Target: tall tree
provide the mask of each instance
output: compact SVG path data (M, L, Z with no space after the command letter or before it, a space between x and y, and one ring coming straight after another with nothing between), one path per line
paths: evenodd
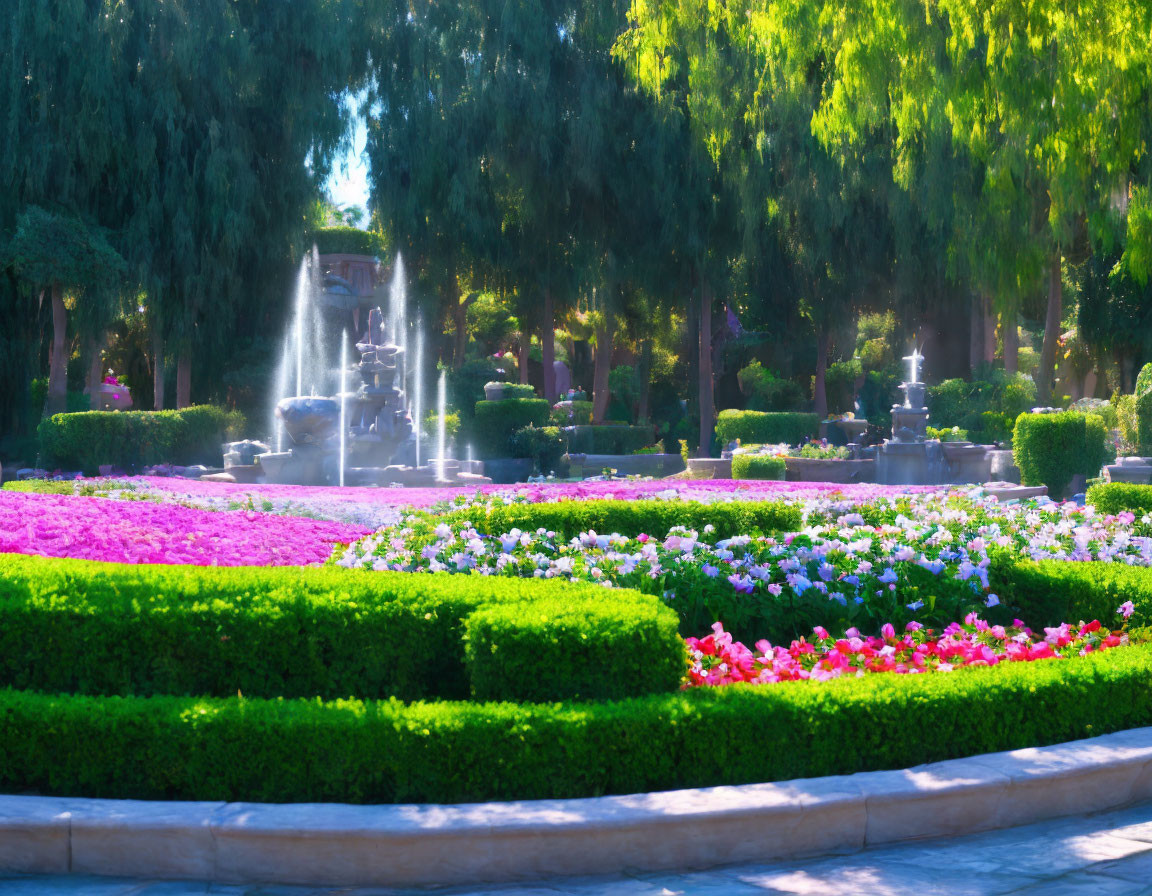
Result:
M77 218L31 207L18 217L15 235L9 248L10 262L17 273L36 287L47 292L51 302L53 329L49 380L45 408L48 415L66 411L68 348L68 318L64 293L71 293L81 302L113 294L125 274L125 265L99 228L87 225ZM98 316L89 311L89 318Z

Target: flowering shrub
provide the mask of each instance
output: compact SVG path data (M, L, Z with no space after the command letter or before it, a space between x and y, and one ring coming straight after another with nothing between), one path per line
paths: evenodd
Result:
M366 533L366 528L337 523L264 514L251 511L216 512L146 501L118 501L90 498L0 491L0 553L16 553L118 562L233 566L250 565L315 565L327 560L335 545L348 542Z
M760 639L752 650L736 640L717 622L712 634L702 639L686 638L692 662L686 687L709 686L746 682L758 684L800 680L822 681L840 677L887 672L910 674L951 671L962 667L993 666L1003 662L1022 662L1084 655L1128 643L1126 632L1105 630L1099 621L1046 628L1041 640L1018 619L1010 626L992 625L972 613L961 623L950 624L940 635L916 622L909 622L899 638L893 625L884 624L879 637L863 637L857 629L849 629L843 638L832 638L824 627L814 627L812 640L801 638L785 648ZM1132 612L1132 602L1126 602L1118 611L1127 618Z

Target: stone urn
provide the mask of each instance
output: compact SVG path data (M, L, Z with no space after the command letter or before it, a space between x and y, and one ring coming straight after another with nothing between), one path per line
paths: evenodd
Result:
M485 399L489 401L499 401L504 399L505 395L505 383L493 381L485 384L484 387Z
M110 382L106 379L99 387L95 399L95 409L106 411L128 410L133 404L129 388L124 384L117 382Z

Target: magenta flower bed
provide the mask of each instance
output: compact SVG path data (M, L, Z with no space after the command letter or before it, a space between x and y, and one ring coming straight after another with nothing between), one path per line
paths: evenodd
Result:
M216 512L144 501L119 501L96 498L29 494L0 491L0 553L17 553L127 563L177 564L230 566L313 565L326 561L336 543L347 543L368 533L368 529L339 523L243 511Z
M478 493L522 496L532 502L596 498L619 499L672 496L688 499L708 500L725 499L819 498L837 495L856 501L911 493L941 491L935 486L885 486L873 484L793 483L773 481L693 480L605 481L488 486L457 488L381 488L235 484L160 477L139 477L125 480L155 490L196 497L243 500L245 496L305 503L312 501L336 501L421 509L460 497L472 497Z

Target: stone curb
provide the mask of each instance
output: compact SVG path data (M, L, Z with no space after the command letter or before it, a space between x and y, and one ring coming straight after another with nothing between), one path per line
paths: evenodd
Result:
M911 839L958 835L1121 807L1152 798L1152 728L1142 728L1058 745L977 756L897 770L760 784L581 799L447 805L260 804L205 802L156 802L0 795L0 869L29 873L80 873L134 877L338 886L402 886L510 881L576 874L695 869L732 863L788 859Z

